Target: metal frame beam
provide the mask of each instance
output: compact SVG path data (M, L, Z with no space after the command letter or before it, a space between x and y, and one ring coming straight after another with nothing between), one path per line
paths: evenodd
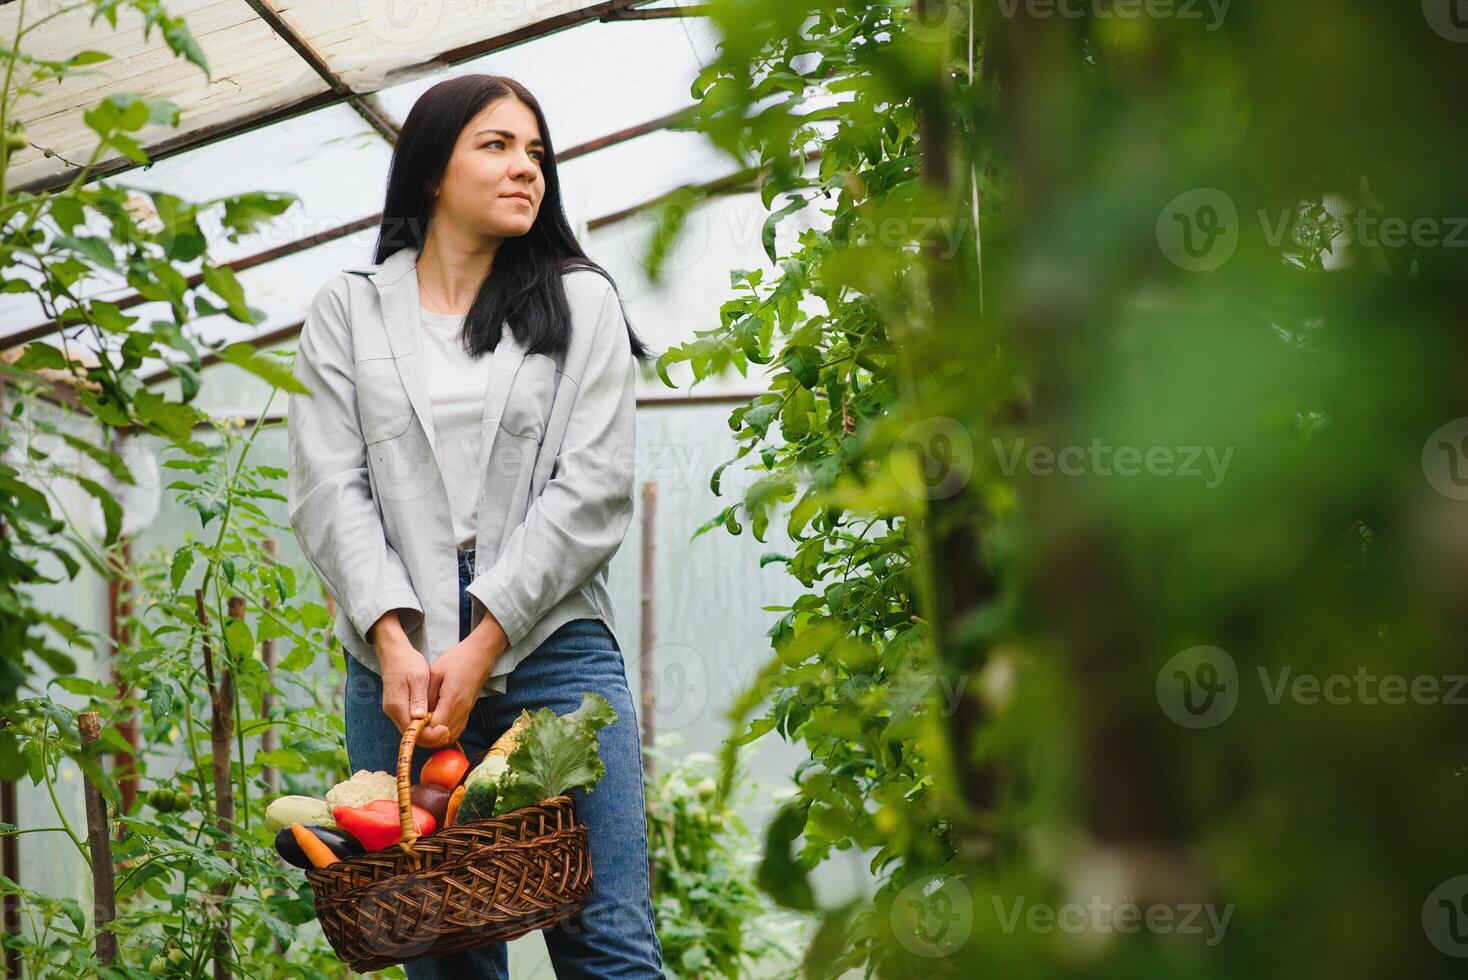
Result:
M306 39L299 35L266 0L245 0L248 4L276 35L294 50L328 86L332 93L343 100L390 143L395 144L399 130L399 126L384 113L375 99L368 95L360 95L348 86Z
M203 145L237 135L322 108L349 103L381 133L384 126L393 131L397 126L382 113L377 107L363 100L373 93L356 92L347 87L278 14L273 17L264 12L270 9L257 0L247 0L260 16L321 75L329 86L327 91L308 96L282 106L185 133L143 148L152 163ZM623 16L645 0L604 0L581 9L557 14L520 29L442 51L425 63L449 67L495 51L506 49L583 23L639 19ZM70 183L77 169L71 166L59 173L16 185L13 191L38 193L56 190ZM121 156L95 164L90 173L94 179L110 176L141 165Z
M344 224L268 250L222 264L237 273L355 233L378 224L382 214L378 212ZM559 163L673 126L691 115L693 107L685 108L571 147L556 155ZM58 329L56 322L52 320L34 325L9 336L0 336L0 345L11 347L50 335ZM121 309L131 308L144 301L135 293L112 301ZM197 286L202 280L202 274L187 277L189 287Z
M758 177L759 168L749 168L692 188L695 193L713 194L728 194L755 191L751 183ZM638 204L588 221L588 230L624 220L634 214L655 206L688 189L683 188L647 200ZM299 333L304 321L298 321L253 338L250 342L258 349L290 339ZM142 378L144 384L150 386L175 375L171 369L163 369ZM219 356L212 352L200 357L200 368L207 367L220 362ZM819 154L813 151L805 155L807 161L817 158Z

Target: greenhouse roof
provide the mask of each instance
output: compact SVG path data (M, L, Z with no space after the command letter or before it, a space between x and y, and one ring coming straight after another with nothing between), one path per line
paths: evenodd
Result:
M155 28L145 41L141 17L124 9L115 30L103 20L88 26L86 10L57 15L21 46L36 57L64 59L89 48L112 55L84 74L46 83L15 107L33 146L13 155L8 184L12 189L37 191L65 186L96 143L82 113L113 92L171 101L180 108L178 128L152 125L135 135L153 162L139 167L124 158L100 161L94 172L116 184L201 201L249 191L289 192L300 200L277 219L232 243L219 227L208 229L211 261L234 267L262 321L247 325L220 315L193 320L189 328L204 343L245 340L264 346L293 338L315 289L336 270L370 261L393 141L416 98L432 84L458 74L481 72L514 76L537 95L553 130L568 215L580 236L623 220L684 184L746 187L735 162L715 150L702 135L673 128L691 104L694 75L715 56L716 35L697 7L664 0L451 0L410 4L365 0L356 3L177 0L167 10L184 19L209 64L210 76L168 49ZM0 348L56 336L56 329L31 293L0 294ZM163 304L141 302L124 280L91 280L81 294L120 303L132 317L168 316ZM13 35L21 3L0 4L0 33ZM141 373L152 382L168 377L167 364L158 360ZM91 347L81 330L67 328L69 342Z

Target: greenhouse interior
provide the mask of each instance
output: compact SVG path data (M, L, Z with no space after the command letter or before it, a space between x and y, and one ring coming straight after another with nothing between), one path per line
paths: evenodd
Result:
M128 977L1213 978L1452 976L1468 956L1468 860L1454 799L1466 803L1462 632L1468 613L1468 265L1467 9L1461 0L1355 5L1198 0L0 0L0 888L4 977Z

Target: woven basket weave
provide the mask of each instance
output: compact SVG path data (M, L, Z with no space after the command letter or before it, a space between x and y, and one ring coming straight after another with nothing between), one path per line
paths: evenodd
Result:
M586 827L576 822L573 800L563 795L498 816L459 824L420 838L411 816L409 768L417 734L431 719L414 719L404 732L398 760L398 802L404 837L394 847L340 860L324 868L306 870L321 928L338 956L357 972L368 972L415 959L480 947L554 925L580 910L593 888Z

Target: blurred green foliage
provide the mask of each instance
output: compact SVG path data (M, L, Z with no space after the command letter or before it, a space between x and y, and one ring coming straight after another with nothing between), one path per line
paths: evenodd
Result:
M673 980L704 980L778 975L796 962L795 931L801 924L799 916L777 908L756 886L755 876L759 855L755 839L730 800L721 805L716 798L716 758L706 753L678 752L683 736L666 732L643 751L653 762L653 773L646 785L649 855L652 866L652 897L666 975ZM741 780L741 803L748 803L757 787Z
M761 882L780 901L826 917L806 959L810 975L1063 977L1448 976L1468 953L1468 871L1456 824L1464 793L1459 747L1468 501L1465 298L1468 222L1461 73L1468 62L1468 24L1452 1L1364 5L1095 2L859 3L724 0L712 9L726 43L699 81L699 127L742 162L760 164L773 221L795 197L823 217L767 269L738 272L720 325L662 358L691 365L695 381L728 366L771 365L770 392L730 416L755 484L707 525L761 534L773 505L789 503L795 555L775 555L807 589L772 629L773 658L736 709L730 749L773 730L810 748L796 797L770 829ZM823 904L808 875L836 846L872 853L873 900ZM905 686L959 695L903 702Z

